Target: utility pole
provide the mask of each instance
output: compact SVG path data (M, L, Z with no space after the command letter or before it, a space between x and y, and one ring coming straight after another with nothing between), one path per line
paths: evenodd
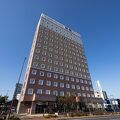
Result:
M16 91L17 91L20 80L22 73L23 69L26 59L26 57L25 57L23 62L22 65L20 73L18 79L16 87ZM6 116L6 120L9 120L10 118L11 110L13 105L14 99L14 94L13 96L10 107L8 113L7 118Z

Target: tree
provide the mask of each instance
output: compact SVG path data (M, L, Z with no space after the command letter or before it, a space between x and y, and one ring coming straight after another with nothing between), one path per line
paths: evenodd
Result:
M56 100L56 102L57 108L59 112L68 112L76 110L76 97L72 95L73 96L69 96L68 95L64 96L58 96Z
M2 112L6 112L7 110L7 108L8 96L0 96L0 115Z

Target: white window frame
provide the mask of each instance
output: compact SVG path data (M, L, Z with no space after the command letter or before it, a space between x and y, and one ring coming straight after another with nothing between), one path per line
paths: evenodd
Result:
M80 89L80 87L81 86L77 85L77 89Z
M66 79L68 82L70 78L67 76L66 75Z
M81 93L77 93L77 96L81 96Z
M54 82L53 85L54 87L58 87L58 82Z
M51 81L46 81L46 86L51 86Z
M45 64L41 64L40 66L43 70L45 68Z
M70 84L66 84L66 88L70 88Z
M40 76L44 76L44 72L42 71L40 71Z
M64 96L64 91L60 91L60 96Z
M54 74L54 78L58 79L56 78L58 78L58 74Z
M60 75L60 79L63 80L64 80L64 76L62 75Z
M60 83L60 87L64 88L64 83Z
M32 70L31 74L34 75L38 74L37 73L37 70L32 69Z
M27 94L32 95L33 93L33 88L28 88Z
M59 91L55 90L53 91L53 95L58 96L58 92Z
M43 80L39 80L38 83L39 85L43 85Z
M47 73L47 77L51 78L52 76L52 74L51 73Z
M46 90L46 95L50 95L50 90Z
M75 89L75 85L71 85L71 88L74 89Z
M42 89L37 89L37 94L42 94Z
M34 78L30 78L30 84L35 84L35 79Z

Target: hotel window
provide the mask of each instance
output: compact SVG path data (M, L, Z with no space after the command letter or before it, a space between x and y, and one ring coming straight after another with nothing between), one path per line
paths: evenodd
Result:
M94 88L90 87L90 91L93 91L93 89Z
M39 43L37 43L37 47L41 47L41 44Z
M65 73L68 74L69 74L69 70L65 69Z
M85 80L84 83L87 84L87 80Z
M49 53L49 57L52 57L52 53Z
M55 57L53 58L58 59L58 56L56 55L53 56Z
M81 68L78 67L78 71L81 71Z
M44 69L45 68L45 64L41 64L40 68Z
M81 96L81 93L77 93L78 96Z
M69 63L72 63L72 60L69 60ZM73 69L73 68L72 67L72 69Z
M54 64L57 65L58 65L58 61L54 61Z
M56 78L58 78L58 74L54 74L54 78L58 79Z
M66 88L70 88L70 84L66 84Z
M38 60L40 58L38 57L40 56L36 55L33 57Z
M51 77L51 73L47 73L47 77Z
M34 70L32 70L32 75L36 75L37 74L37 70L32 69Z
M60 66L63 66L63 64L64 63L60 62Z
M84 78L87 78L86 74L85 76L84 74Z
M44 57L42 57L42 61L46 61L46 58Z
M81 86L81 89L84 90L85 90L84 86Z
M82 79L82 74L80 73L79 72L79 77L81 77Z
M91 94L91 97L94 97L94 94Z
M74 78L71 77L71 81L74 82Z
M69 77L67 76L66 75L66 80L69 81Z
M64 96L64 91L60 91L60 96Z
M31 78L30 80L30 84L35 84L35 79Z
M60 57L60 60L63 60L63 57Z
M72 85L72 89L75 89L75 85Z
M63 80L64 80L64 76L62 75L60 75L60 79Z
M64 87L64 83L60 83L60 87Z
M87 78L90 79L90 75L87 75Z
M38 83L39 85L43 85L43 80L39 80Z
M65 67L68 68L68 64L65 64Z
M68 59L65 59L66 62L68 62Z
M72 71L69 72L71 73L69 74L74 75L74 72Z
M76 77L76 82L79 83L79 79L77 78Z
M48 66L47 68L48 70L52 70L52 66Z
M45 46L42 48L47 49L47 46Z
M53 91L53 95L58 96L58 92L59 91L55 90Z
M82 96L85 97L86 97L86 93L83 93Z
M48 50L52 52L54 50L52 48L48 48L50 49Z
M54 71L58 72L56 71L58 71L58 67L54 67Z
M54 87L58 87L58 82L54 82L53 85Z
M63 52L60 52L60 55L63 55Z
M83 83L83 81L84 80L80 79L80 83Z
M81 86L77 85L77 89L80 89L80 87Z
M36 53L40 53L40 50L38 49L36 49Z
M51 63L52 63L52 59L48 59L48 62Z
M90 97L90 94L87 94L87 97Z
M50 95L50 90L46 90L46 94L49 95Z
M38 89L37 92L37 94L42 94L42 89Z
M60 72L63 73L64 72L62 68L60 68Z
M74 67L75 70L77 70L77 67Z
M88 82L90 86L92 84L90 80L89 82Z
M86 87L86 91L89 91L89 89L90 88Z
M30 94L33 94L33 88L28 88L28 92L26 93Z
M42 71L40 71L40 76L44 76L44 72Z
M46 81L46 86L51 86L51 81Z
M66 92L66 95L70 96L70 92Z
M75 76L77 76L78 78L78 73L76 72L75 71Z
M46 51L42 51L42 55L46 55Z
M37 62L33 62L33 66L36 67L38 66L38 63Z
M70 69L73 69L73 67L74 66L70 65Z

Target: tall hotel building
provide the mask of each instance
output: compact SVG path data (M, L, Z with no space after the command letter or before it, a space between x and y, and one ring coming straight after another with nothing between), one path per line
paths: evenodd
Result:
M88 68L87 61L86 59L82 41L79 33L76 32L70 29L64 25L49 17L44 14L42 14L38 23L35 34L32 46L26 71L24 83L22 89L21 96L18 105L18 113L27 112L31 113L35 113L37 109L37 111L42 112L44 105L48 106L52 103L56 101L56 96L76 95L77 96L87 99L94 98L94 93L90 75Z

